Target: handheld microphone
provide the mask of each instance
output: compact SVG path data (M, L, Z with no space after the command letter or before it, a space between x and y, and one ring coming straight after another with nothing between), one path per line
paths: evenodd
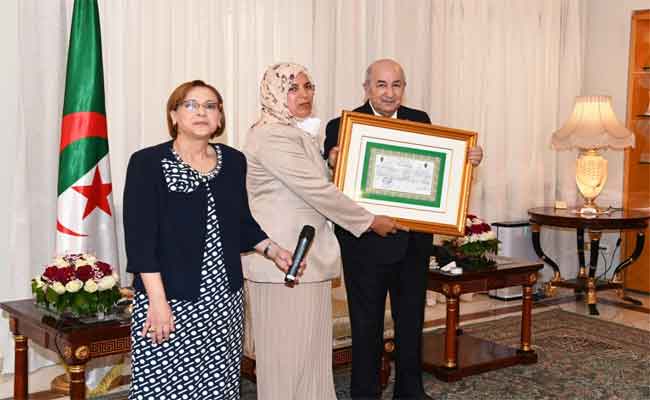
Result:
M315 233L314 227L309 225L304 225L299 236L297 244L293 254L292 263L288 271L285 276L285 283L291 283L296 280L300 264L304 258L313 240Z

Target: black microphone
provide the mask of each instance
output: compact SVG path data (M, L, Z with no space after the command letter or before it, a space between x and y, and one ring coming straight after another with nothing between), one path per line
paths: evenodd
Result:
M313 240L315 233L314 227L309 225L304 225L299 236L297 244L293 254L293 262L285 276L285 283L293 283L297 277L298 269L308 250Z

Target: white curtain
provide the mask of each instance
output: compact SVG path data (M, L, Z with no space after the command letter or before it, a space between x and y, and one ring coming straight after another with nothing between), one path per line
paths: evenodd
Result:
M125 170L129 155L141 147L167 140L163 107L171 90L184 81L198 78L214 84L224 96L228 132L221 140L238 148L244 143L246 131L258 114L258 82L267 64L286 60L302 63L311 69L317 86L316 111L324 121L363 103L362 83L367 65L376 58L393 57L404 66L408 83L405 104L426 110L436 124L477 131L486 156L475 174L470 210L491 221L526 218L526 209L561 198L571 201L576 197L571 173L573 154L562 155L549 149L549 136L571 111L571 105L582 84L584 0L408 0L329 0L223 0L205 1L141 0L106 0L100 2L110 154L122 273L125 267L121 213ZM29 280L53 257L59 136L72 1L9 0L2 3L0 20L3 48L10 62L2 65L2 110L5 132L0 164L3 188L0 222L5 228L0 245L0 301L29 297ZM13 345L6 317L0 319L0 351L4 357L2 372L13 371ZM32 356L32 369L57 358L51 354ZM562 257L571 249L560 241L546 243Z

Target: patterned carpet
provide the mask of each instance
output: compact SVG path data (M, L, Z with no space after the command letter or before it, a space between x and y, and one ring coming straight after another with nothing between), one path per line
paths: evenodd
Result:
M468 400L599 399L623 399L627 400L650 399L650 333L590 317L556 309L533 314L533 346L539 358L537 365L517 366L473 376L453 383L442 382L425 373L425 389L434 399L447 400L461 399ZM513 346L519 345L520 317L508 317L502 319L463 326L465 333ZM349 371L339 370L335 377L338 399L343 400L349 399ZM244 382L242 399L249 400L255 399L254 385ZM392 385L384 391L384 399L392 399Z
M640 330L601 320L597 318L556 309L533 314L533 346L540 358L537 364L525 366L516 366L469 377L454 383L441 382L429 374L424 374L425 389L434 399L447 400L488 400L585 399L632 400L650 399L650 332ZM516 347L519 343L520 317L507 317L502 319L462 326L466 333ZM338 400L349 400L349 370L341 369L335 373ZM242 384L242 400L256 400L255 384L245 380ZM382 399L392 399L392 385L388 384Z
M436 399L493 400L520 399L650 399L650 332L632 328L584 315L554 309L533 315L533 347L538 354L539 359L537 364L525 366L516 366L471 377L452 383L444 383L430 376L425 377L425 389ZM463 327L466 333L516 347L519 343L520 320L517 316Z

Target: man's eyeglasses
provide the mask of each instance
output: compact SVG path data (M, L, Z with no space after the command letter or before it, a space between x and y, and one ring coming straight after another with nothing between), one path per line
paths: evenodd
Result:
M182 101L180 104L190 113L195 113L199 111L201 106L207 113L212 113L219 110L219 103L215 102L207 102L203 104L198 103L197 101L192 99Z

